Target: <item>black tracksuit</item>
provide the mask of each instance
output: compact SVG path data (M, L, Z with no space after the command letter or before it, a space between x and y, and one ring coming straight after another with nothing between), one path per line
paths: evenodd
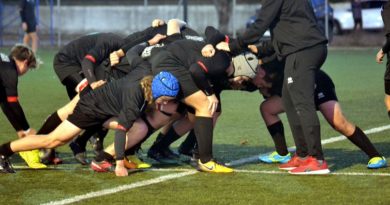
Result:
M18 81L18 74L15 62L12 58L0 52L0 105L4 113L16 131L27 130L30 128L22 108L18 100L18 93L17 89Z
M325 60L327 55L326 38L321 32L316 23L316 20L310 2L306 0L265 0L257 19L253 25L234 41L229 44L230 50L234 53L242 49L245 49L247 45L256 43L268 28L270 29L272 42L278 58L284 58L286 62L284 73L284 79L282 99L294 138L295 142L302 141L306 142L306 145L297 144L297 154L302 157L308 155L316 157L318 159L323 159L323 154L321 145L319 120L315 110L314 95L315 75Z

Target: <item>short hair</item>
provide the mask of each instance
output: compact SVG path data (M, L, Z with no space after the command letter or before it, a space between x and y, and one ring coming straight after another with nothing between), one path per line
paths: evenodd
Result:
M31 48L25 45L21 44L17 44L13 47L12 47L10 55L16 59L22 61L27 60L28 63L27 64L29 68L36 68L37 66L37 62L36 57L34 53Z

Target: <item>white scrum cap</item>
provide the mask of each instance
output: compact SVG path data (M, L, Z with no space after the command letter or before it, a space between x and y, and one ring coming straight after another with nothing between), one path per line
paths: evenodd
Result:
M246 76L250 78L254 78L256 74L256 69L258 65L258 59L253 53L249 52L246 52L236 56L232 59L235 71L234 72L234 77L241 76Z

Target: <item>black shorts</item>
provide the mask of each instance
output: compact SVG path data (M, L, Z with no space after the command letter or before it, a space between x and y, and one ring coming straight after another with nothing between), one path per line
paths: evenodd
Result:
M384 85L385 89L385 93L386 95L390 95L390 80L386 80L385 78Z
M36 32L36 26L37 26L35 22L36 21L32 22L26 22L27 26L27 30L24 32L28 33L31 33Z
M86 97L81 98L79 102L77 104L72 114L68 116L67 120L78 127L82 129L86 129L93 126L101 125L106 121L112 117L110 116L104 115L97 113L97 109L89 99L88 101L88 95L86 95Z
M317 75L316 78L315 97L315 102L316 108L318 111L320 105L325 102L335 100L333 101L338 101L337 96L335 91L335 87L333 82L329 76L324 73L320 71Z
M64 80L64 79L73 74L78 74L82 73L82 69L80 64L74 61L76 60L71 58L61 53L59 53L54 57L53 64L53 65L55 72L62 83Z
M71 74L62 81L62 83L66 88L68 96L70 99L74 99L72 98L77 95L77 93L75 89L77 86L84 78L82 75L78 74Z

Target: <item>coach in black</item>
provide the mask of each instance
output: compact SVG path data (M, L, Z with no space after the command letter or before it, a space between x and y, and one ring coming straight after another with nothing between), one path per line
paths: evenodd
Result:
M221 44L218 48L231 51L233 53L246 49L248 45L256 43L261 37L267 29L270 29L272 41L278 58L286 60L282 95L283 102L297 148L297 156L294 156L288 163L291 167L293 173L306 174L325 174L330 172L324 159L321 145L319 120L315 110L314 95L315 75L325 61L327 54L327 40L318 27L315 18L310 1L304 0L264 0L262 3L262 8L254 24L235 40L231 41L228 46Z

